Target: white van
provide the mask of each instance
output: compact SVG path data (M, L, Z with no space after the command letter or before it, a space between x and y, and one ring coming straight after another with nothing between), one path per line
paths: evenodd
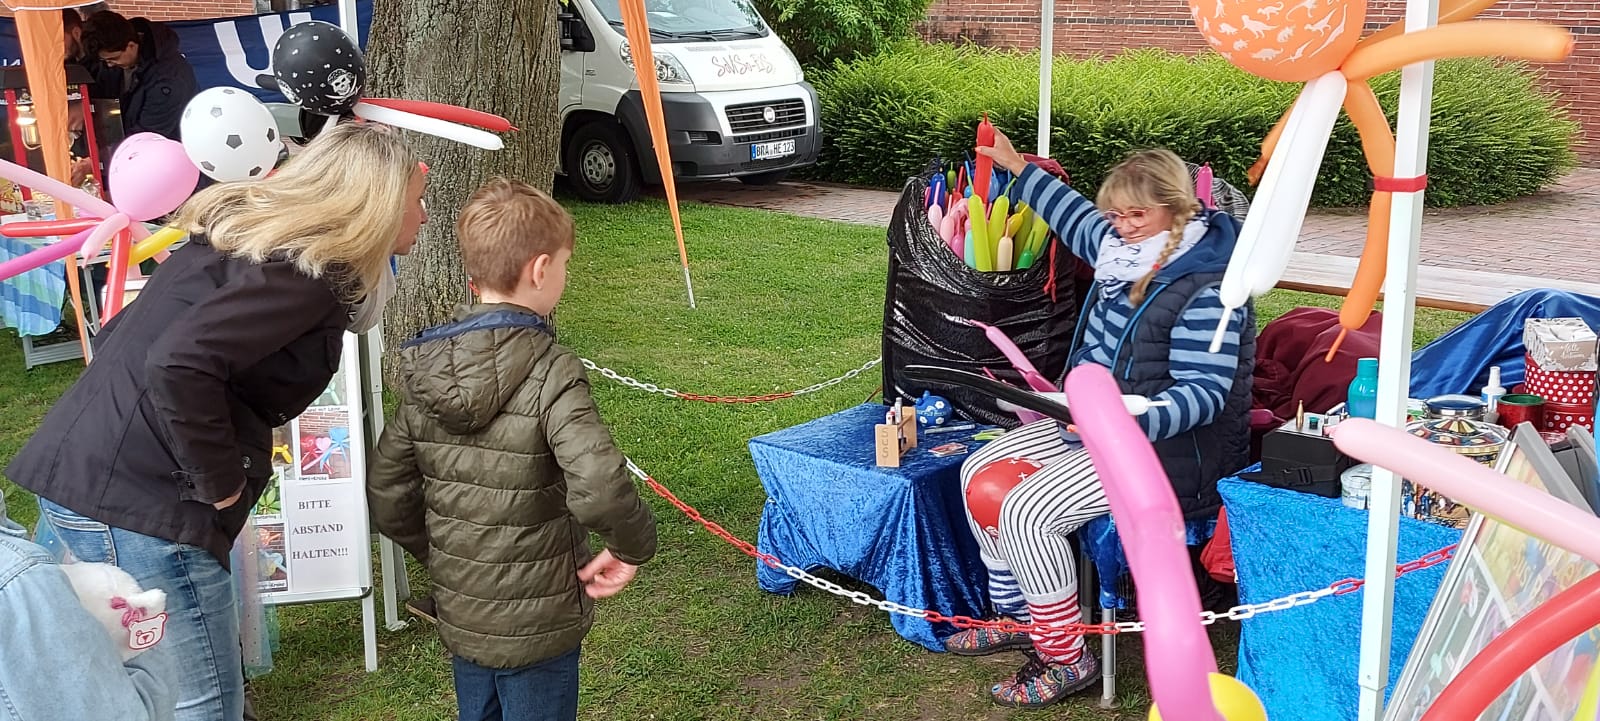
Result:
M798 61L748 0L646 0L673 172L679 181L735 177L749 184L771 184L783 179L791 170L815 163L821 142L817 92L805 81ZM620 203L635 199L645 183L658 184L661 176L652 145L617 0L564 0L559 15L562 48L560 94L562 128L559 167L580 197L592 201Z

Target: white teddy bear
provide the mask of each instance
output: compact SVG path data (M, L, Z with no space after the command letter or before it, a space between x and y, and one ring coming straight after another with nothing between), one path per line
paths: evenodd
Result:
M81 602L92 616L103 625L124 662L158 643L164 634L166 594L160 589L142 590L134 578L122 569L109 564L77 562L60 565Z

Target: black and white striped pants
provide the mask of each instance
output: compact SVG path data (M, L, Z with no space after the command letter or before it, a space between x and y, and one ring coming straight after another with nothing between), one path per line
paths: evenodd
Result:
M991 597L998 610L1012 616L1023 600L1032 608L1056 607L1064 601L1077 599L1077 575L1069 536L1092 518L1110 513L1109 504L1087 451L1069 446L1059 435L1056 421L1042 420L1017 428L979 450L964 462L961 473L963 495L975 471L991 462L1011 457L1031 459L1045 465L1005 495L1000 514L997 539L985 532L967 511L969 525L980 546L982 559L990 574Z

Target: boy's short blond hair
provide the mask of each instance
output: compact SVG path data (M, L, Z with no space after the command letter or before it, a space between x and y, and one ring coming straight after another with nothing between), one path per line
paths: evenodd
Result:
M538 256L572 248L575 242L575 226L572 216L549 195L523 181L497 177L486 182L470 197L459 216L456 228L466 273L479 289L508 294L515 291L521 271Z

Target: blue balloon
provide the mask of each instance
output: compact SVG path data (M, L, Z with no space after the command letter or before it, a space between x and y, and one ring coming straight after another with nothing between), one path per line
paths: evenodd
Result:
M924 427L932 427L941 426L949 423L953 416L954 410L950 402L943 397L933 395L926 390L916 403L915 410L919 426Z

